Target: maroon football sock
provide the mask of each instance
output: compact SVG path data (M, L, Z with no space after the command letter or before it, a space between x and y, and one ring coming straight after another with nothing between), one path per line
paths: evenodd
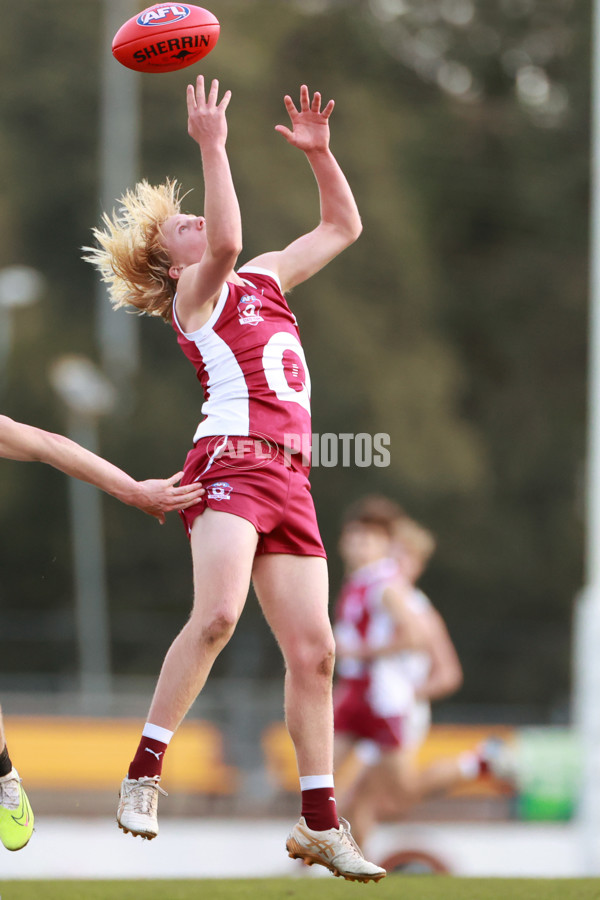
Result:
M339 822L337 814L334 791L333 787L307 789L302 791L302 814L308 827L313 830L320 831L332 828L339 828Z
M142 777L155 777L161 775L164 754L168 745L158 740L144 736L142 737L134 758L129 767L128 778L137 780Z

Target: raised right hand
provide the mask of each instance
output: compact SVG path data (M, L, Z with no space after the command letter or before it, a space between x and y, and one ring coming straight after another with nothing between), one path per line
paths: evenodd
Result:
M199 75L196 80L196 86L187 85L188 133L197 142L201 149L210 144L225 144L227 136L227 125L225 113L231 97L231 91L226 91L221 101L217 103L219 84L218 79L213 79L208 95L205 95L204 75Z

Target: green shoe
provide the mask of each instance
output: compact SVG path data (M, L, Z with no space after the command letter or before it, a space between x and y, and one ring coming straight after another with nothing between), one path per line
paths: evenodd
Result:
M27 796L21 785L21 780L14 766L10 773L0 778L0 839L6 848L12 851L18 850L24 847L30 839L34 828L34 816Z

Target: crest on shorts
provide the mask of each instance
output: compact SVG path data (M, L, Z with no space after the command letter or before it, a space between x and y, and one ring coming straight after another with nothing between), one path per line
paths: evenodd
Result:
M238 312L240 325L251 325L255 326L264 320L260 313L262 307L262 303L261 299L253 295L243 295L238 304Z
M229 500L233 488L228 482L217 482L207 487L207 494L208 498L219 501L225 500Z

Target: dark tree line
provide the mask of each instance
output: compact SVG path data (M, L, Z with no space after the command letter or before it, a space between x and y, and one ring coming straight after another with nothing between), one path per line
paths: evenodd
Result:
M312 481L336 590L340 576L335 542L343 506L367 490L389 493L436 533L440 546L423 584L446 617L466 668L462 701L536 704L553 711L563 704L569 689L571 607L582 580L586 368L590 7L584 0L512 0L474 5L470 0L270 2L264 0L219 0L211 7L223 24L220 43L201 69L231 88L229 151L244 218L244 258L281 245L314 225L319 210L308 166L272 129L286 118L281 97L304 83L336 99L331 141L355 191L365 226L360 242L292 296L312 373L315 433L389 433L392 463L386 468L315 468ZM63 353L80 352L99 359L94 331L95 275L78 258L98 213L98 131L102 6L101 0L57 0L49 5L25 1L4 11L0 48L0 162L2 169L0 267L22 262L41 270L48 284L42 303L19 313L1 406L7 414L53 430L66 430L64 412L49 383L48 368ZM0 594L4 614L0 669L7 678L21 673L25 649L29 667L51 682L74 673L71 566L64 478L40 467L3 462L0 483ZM192 593L185 534L175 516L162 530L133 511L105 501L115 672L154 674L164 649L185 617ZM153 321L140 321L142 359L132 398L101 424L101 452L140 478L171 473L181 466L197 420L202 397L168 329ZM199 155L186 134L184 89L193 71L142 79L140 174L156 182L171 174L195 189L187 201L191 212L202 207ZM252 600L240 632L218 662L218 672L269 676L281 663Z

